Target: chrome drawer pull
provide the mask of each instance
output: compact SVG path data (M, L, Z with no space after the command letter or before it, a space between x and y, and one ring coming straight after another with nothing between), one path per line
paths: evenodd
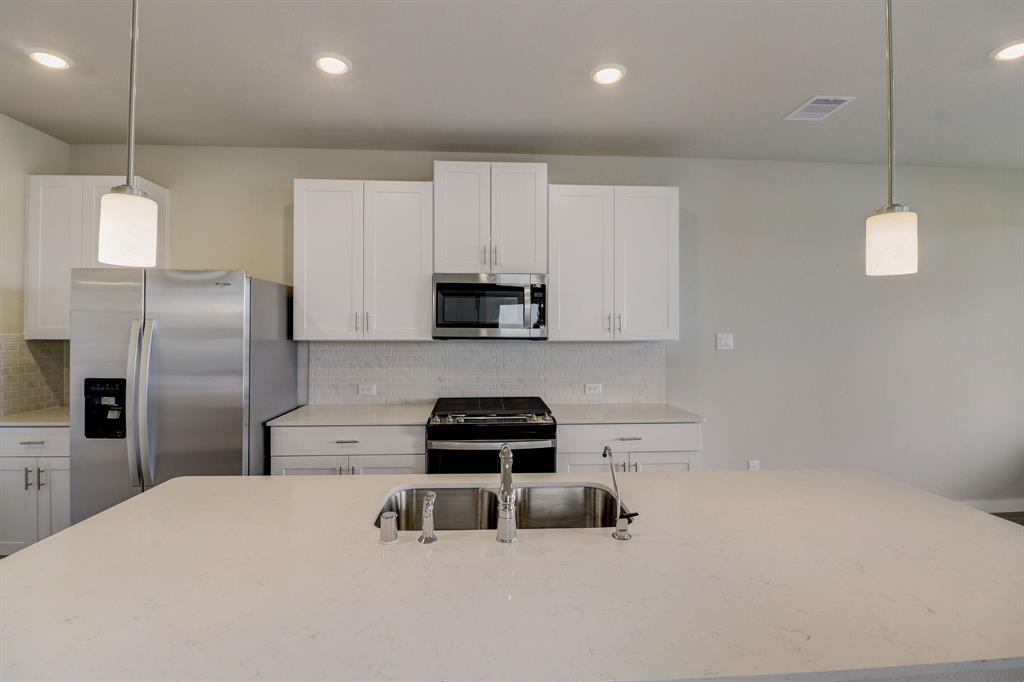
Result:
M629 441L641 441L643 437L639 437L633 436L631 437L621 437L616 440L626 442Z
M31 485L30 480L31 468L26 467L24 470L24 488L26 491L30 489Z
M29 446L34 445L45 445L46 441L44 440L36 440L32 441L19 441L19 445Z
M361 441L357 440L335 440L334 443L339 444L357 444Z
M36 473L36 484L37 490L46 485L43 479L43 470L37 466Z

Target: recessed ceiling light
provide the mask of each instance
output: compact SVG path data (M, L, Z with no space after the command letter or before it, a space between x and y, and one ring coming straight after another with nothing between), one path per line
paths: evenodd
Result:
M336 76L343 75L349 72L352 67L351 62L346 58L338 53L318 53L314 59L316 66L323 72L329 75Z
M619 82L624 79L626 72L626 67L619 64L610 63L601 65L594 68L591 72L591 79L596 83L600 85L611 85Z
M48 68L58 70L67 70L73 63L67 58L52 52L44 51L31 51L29 56L34 62Z
M1018 41L998 48L991 53L991 57L997 61L1010 61L1020 59L1024 56L1024 41Z

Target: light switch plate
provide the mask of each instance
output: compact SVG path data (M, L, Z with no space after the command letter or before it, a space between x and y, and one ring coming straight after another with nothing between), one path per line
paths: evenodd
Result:
M585 395L597 395L602 394L602 384L598 383L589 383L585 385Z
M760 471L760 464L759 460L748 460L748 470L753 471Z
M358 384L358 395L365 396L377 396L377 389L376 384Z
M734 337L733 333L716 333L716 349L720 351L729 351L734 350Z

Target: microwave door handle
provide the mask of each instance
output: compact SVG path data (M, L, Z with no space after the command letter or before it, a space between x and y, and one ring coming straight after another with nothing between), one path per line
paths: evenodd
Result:
M151 376L151 357L155 326L155 320L146 319L143 325L141 353L139 372L139 394L138 398L139 412L138 422L140 461L144 488L148 489L154 485L155 475L155 450L151 452L150 443L149 412L149 392Z
M140 324L140 320L132 320L130 329L126 373L126 399L124 408L126 412L126 440L128 459L130 484L134 487L140 487L139 456L137 418L137 394Z
M524 303L523 308L523 327L528 330L532 328L531 310L532 308L532 292L530 284L524 287L524 294L523 299Z

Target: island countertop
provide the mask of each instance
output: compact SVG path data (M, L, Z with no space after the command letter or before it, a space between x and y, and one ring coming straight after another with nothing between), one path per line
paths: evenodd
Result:
M498 545L492 531L440 531L436 545L418 545L415 532L403 532L398 545L380 546L373 520L385 496L398 485L496 484L495 476L383 476L182 478L170 481L0 561L0 680L329 680L384 679L430 680L689 680L724 678L751 680L874 680L918 673L1024 670L1024 528L868 472L824 470L619 475L623 500L639 513L630 542L617 542L606 529L521 530L519 544ZM516 482L609 481L605 475L519 475Z

